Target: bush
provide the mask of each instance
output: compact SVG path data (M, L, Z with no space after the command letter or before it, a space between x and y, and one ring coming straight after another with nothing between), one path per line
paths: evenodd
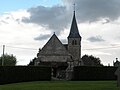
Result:
M93 66L95 67L91 66L77 66L79 67L74 67L73 77L72 80L93 80L91 81L98 80L116 80L116 76L114 75L114 71L115 72L117 68L115 67L97 67Z
M46 67L32 66L4 66L2 67L1 65L0 70L0 84L12 83L16 82L20 82L35 81L40 81L47 80L51 80L51 69L50 67Z

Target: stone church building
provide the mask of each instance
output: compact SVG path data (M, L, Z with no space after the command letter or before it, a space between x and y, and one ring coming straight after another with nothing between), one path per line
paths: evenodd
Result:
M75 12L74 10L72 22L70 30L70 32L67 38L68 40L68 44L62 44L62 43L56 35L55 32L48 41L43 47L44 48L40 49L38 54L37 55L37 59L35 61L35 65L44 65L51 66L53 69L53 76L56 77L60 77L60 73L68 71L72 71L73 67L76 66L82 65L81 54L81 36L80 36L76 20Z

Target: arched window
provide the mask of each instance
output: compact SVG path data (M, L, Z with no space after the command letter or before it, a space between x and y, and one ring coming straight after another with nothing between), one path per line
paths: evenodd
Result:
M75 40L74 39L74 44L77 45L77 41Z
M77 40L73 40L72 43L72 45L77 45Z
M74 45L74 39L72 42L72 45Z

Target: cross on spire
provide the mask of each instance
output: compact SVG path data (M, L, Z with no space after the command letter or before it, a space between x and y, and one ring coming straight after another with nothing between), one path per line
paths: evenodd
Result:
M75 13L75 3L73 4L74 8L73 7L74 11Z
M80 38L81 40L81 37L79 33L79 31L77 25L75 14L75 4L73 4L74 6L74 11L73 18L70 31L68 38Z

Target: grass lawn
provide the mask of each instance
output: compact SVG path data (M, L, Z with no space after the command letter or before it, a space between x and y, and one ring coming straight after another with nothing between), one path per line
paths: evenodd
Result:
M34 82L30 82L16 83L12 84L0 85L0 90L120 90L120 88L116 87L116 81L38 81Z

